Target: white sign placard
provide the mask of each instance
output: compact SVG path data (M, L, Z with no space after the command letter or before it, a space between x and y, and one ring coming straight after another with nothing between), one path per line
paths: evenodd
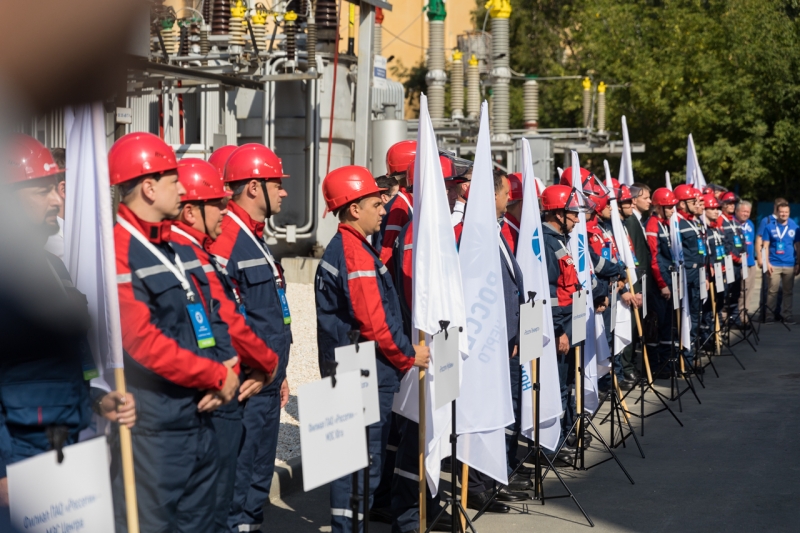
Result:
M722 269L722 264L718 262L714 263L715 283L716 292L719 293L724 292L725 286Z
M22 532L42 533L57 532L106 533L115 531L115 524L109 472L108 450L105 438L96 438L63 448L64 460L58 465L56 451L51 451L7 466L11 523Z
M643 274L642 278L641 286L642 290L641 295L642 293L642 319L646 317L647 315L647 276Z
M708 291L706 285L707 280L706 277L706 272L704 267L700 267L699 271L699 275L700 295L701 301L705 301L708 297Z
M588 291L581 289L572 294L572 300L573 304L572 315L572 337L571 341L572 345L578 344L586 339L587 301Z
M460 391L460 369L459 334L458 327L447 329L447 335L442 332L435 334L433 339L430 364L435 365L434 380L434 405L437 410L458 398Z
M541 300L537 302L529 302L525 303L520 306L520 327L519 340L520 364L524 365L541 356L543 349L543 304Z
M673 309L675 310L679 309L680 301L680 294L678 288L678 272L671 272L671 285L672 291Z
M725 256L725 268L726 280L727 284L731 284L735 282L735 274L733 261L732 256L729 254Z
M376 54L373 58L373 87L383 89L387 88L387 58Z
M768 272L768 260L769 254L765 252L767 252L767 247L766 246L762 247L762 274L767 274Z
M611 331L614 331L616 327L616 314L617 310L618 288L617 282L613 283L611 299L610 303L611 307Z
M361 342L357 352L354 345L343 346L335 349L335 359L338 363L337 372L359 372L361 380L361 388L364 412L364 425L370 425L380 421L380 416L377 375L375 345L374 341ZM361 375L361 370L367 371L367 376Z
M741 254L742 276L743 280L747 279L749 274L748 257L747 253L746 252Z
M330 377L302 385L298 389L297 398L300 427L303 485L306 492L368 466L368 459L364 426L361 391L361 380L358 372L337 373L335 388Z
M115 122L118 124L132 124L132 108L116 107L116 113Z

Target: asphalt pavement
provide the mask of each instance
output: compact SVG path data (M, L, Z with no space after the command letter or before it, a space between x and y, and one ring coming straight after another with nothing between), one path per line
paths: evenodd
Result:
M744 342L732 348L747 370L743 370L732 356L716 357L717 378L709 366L703 388L696 384L700 405L690 392L682 396L682 413L677 402L668 402L683 424L682 428L667 411L645 419L645 437L639 437L646 456L643 460L630 437L625 448L616 448L619 458L636 483L632 485L613 460L582 472L568 467L558 469L595 526L591 528L570 499L558 499L515 505L509 514L486 514L475 523L477 531L616 532L756 532L800 532L800 464L798 458L800 427L800 356L800 325L789 331L781 324L762 326L757 352ZM329 490L326 486L308 493L294 492L268 506L263 529L302 532L330 531ZM595 441L586 457L587 466L609 457ZM565 492L552 473L545 480L545 496ZM379 533L390 532L389 525L372 523L369 530ZM655 396L649 392L646 405L648 412L657 408ZM668 394L669 381L657 381L658 388ZM608 439L609 424L600 425L601 434ZM641 422L633 418L638 436ZM634 396L626 401L633 410Z

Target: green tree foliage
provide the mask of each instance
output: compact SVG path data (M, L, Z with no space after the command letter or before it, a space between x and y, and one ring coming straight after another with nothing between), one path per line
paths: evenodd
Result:
M608 126L618 131L621 115L627 115L632 141L646 143L646 153L634 156L635 177L661 187L665 170L672 172L674 182L684 181L687 135L692 132L706 180L737 188L745 198L766 199L779 195L800 201L800 181L796 176L800 163L800 29L797 17L800 10L799 0L514 0L511 21L511 62L513 70L539 76L586 75L608 84ZM541 82L540 127L574 127L581 122L581 88L579 80ZM522 127L521 85L512 86L512 127ZM479 4L474 18L480 26L485 12Z

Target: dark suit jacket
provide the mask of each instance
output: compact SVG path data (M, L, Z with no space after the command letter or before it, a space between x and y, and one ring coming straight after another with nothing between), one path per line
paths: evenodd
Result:
M651 273L651 258L650 251L644 231L635 214L627 218L623 222L626 227L632 242L635 254L639 264L636 268L637 277L641 280L642 275L646 274L649 280L652 278ZM641 281L637 281L634 287L636 293L641 293ZM641 224L645 223L644 216ZM653 286L648 285L648 290Z

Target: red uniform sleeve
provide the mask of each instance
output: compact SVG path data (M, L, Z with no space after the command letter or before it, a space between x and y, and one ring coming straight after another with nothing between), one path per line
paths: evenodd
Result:
M220 317L228 326L233 346L239 356L241 361L250 367L262 370L271 375L278 363L278 355L271 349L257 336L247 324L243 315L238 312L236 304L227 294L216 272L206 272L209 280L209 286L212 297L220 302Z
M380 350L395 367L404 372L408 371L413 365L414 359L405 353L398 347L388 323L376 276L374 260L368 256L362 257L356 252L346 251L346 263L348 270L348 285L354 317L359 326L362 336L376 341ZM393 333L402 335L402 325L398 324L398 330Z
M648 219L646 229L646 236L648 245L650 249L651 265L652 273L659 289L662 289L667 286L659 267L657 258L659 251L658 235L660 230L657 218L653 215Z
M136 298L131 272L127 257L130 239L130 235L118 226L116 235L117 251L117 266L118 286L123 348L136 361L153 372L180 386L204 390L221 390L227 376L227 368L222 364L200 356L179 346L175 340L167 336L152 323L149 307L142 301Z
M382 244L382 249L380 255L381 261L385 264L390 260L395 241L398 235L409 219L408 212L399 206L399 202L395 202L395 204L388 215L386 228L384 234Z

